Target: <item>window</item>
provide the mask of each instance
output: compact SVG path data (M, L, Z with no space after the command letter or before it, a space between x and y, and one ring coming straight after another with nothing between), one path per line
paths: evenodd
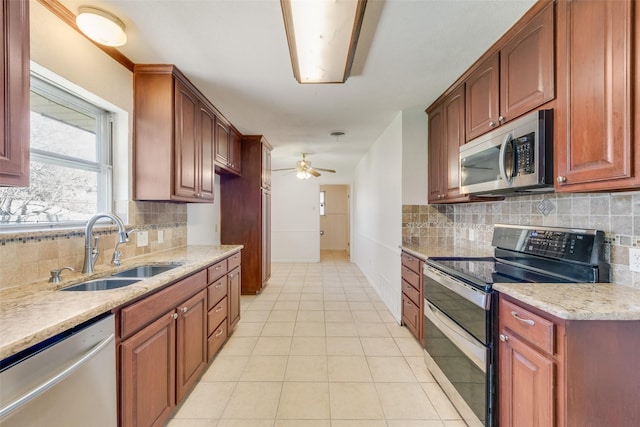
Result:
M73 225L84 222L97 212L111 211L112 165L112 122L110 113L56 85L32 74L30 101L31 141L30 184L29 188L0 188L0 224L11 226L40 226Z
M324 216L326 215L325 210L325 191L320 191L320 206L319 213L320 211L320 216Z

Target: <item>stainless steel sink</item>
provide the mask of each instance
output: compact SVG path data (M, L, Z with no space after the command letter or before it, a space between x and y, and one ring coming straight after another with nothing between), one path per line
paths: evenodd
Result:
M80 283L61 289L63 291L94 291L109 290L124 287L142 280L142 278L122 278L110 277L108 278L102 278Z
M120 277L143 278L148 278L175 268L182 264L173 263L175 264L163 264L147 265L143 265L119 272L112 275L112 277Z

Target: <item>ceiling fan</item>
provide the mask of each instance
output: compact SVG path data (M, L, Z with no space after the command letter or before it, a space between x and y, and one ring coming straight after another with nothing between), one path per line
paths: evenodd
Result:
M296 177L300 179L307 179L312 176L317 177L321 176L321 173L317 171L332 173L336 173L336 171L332 169L320 168L315 168L311 166L311 162L306 158L307 153L302 153L302 159L297 162L295 168L274 169L271 171L296 171Z

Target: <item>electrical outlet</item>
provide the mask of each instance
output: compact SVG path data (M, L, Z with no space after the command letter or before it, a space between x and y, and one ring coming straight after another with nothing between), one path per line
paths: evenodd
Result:
M630 270L636 272L640 272L640 249L638 248L629 248L629 264Z
M138 231L137 234L137 247L143 247L148 245L148 231Z
M164 231L162 230L158 230L157 235L158 244L159 243L163 243L164 241Z

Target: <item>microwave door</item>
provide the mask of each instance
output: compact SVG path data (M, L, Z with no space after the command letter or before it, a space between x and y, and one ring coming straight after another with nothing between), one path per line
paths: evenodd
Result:
M512 185L513 178L517 175L516 166L516 153L514 145L514 140L512 134L508 134L505 138L503 143L501 144L499 156L499 169L501 178L506 185L507 186Z

